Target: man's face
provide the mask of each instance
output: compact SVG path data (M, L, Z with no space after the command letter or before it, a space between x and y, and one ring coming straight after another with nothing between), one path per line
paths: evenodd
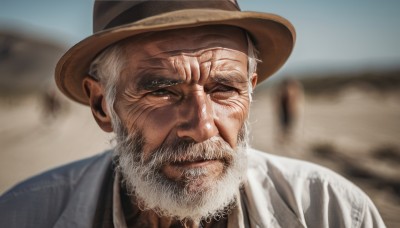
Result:
M164 33L155 33L134 40L126 49L128 60L121 74L115 108L128 133L141 130L145 140L143 155L145 159L150 158L151 152L163 143L170 143L176 140L202 142L214 136L219 136L233 148L236 148L238 133L248 115L249 101L247 66L247 43L243 32L239 29L227 27L209 27L200 29L177 30ZM162 171L166 176L172 179L179 179L180 169L202 166L214 171L215 179L220 175L223 165L220 161L204 162L187 162L183 161L179 164L166 164Z
M171 186L175 186L188 196L197 196L213 188L217 182L222 182L233 167L237 169L234 173L241 180L240 172L245 172L243 164L240 166L239 151L243 154L245 129L244 124L248 116L249 100L249 81L247 69L247 41L245 35L239 28L215 26L176 30L165 32L148 34L124 41L124 53L127 57L117 88L116 101L114 107L126 135L130 136L127 145L134 143L136 148L127 147L133 150L124 153L134 153L132 160L137 161L124 166L137 166L152 167L143 178L137 177L135 179L145 179L152 175L157 176L156 180L160 182L168 182ZM141 172L136 169L127 172ZM231 186L236 191L238 186Z

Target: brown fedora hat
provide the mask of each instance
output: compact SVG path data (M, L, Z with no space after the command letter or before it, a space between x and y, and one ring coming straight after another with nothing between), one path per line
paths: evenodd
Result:
M245 30L250 34L259 53L260 63L257 70L259 83L274 73L285 63L293 48L295 40L295 30L289 21L277 15L265 13L241 11L235 0L119 0L95 0L93 21L94 33L71 48L63 55L57 64L55 72L56 84L63 93L70 98L83 104L88 104L88 99L84 92L82 81L88 74L89 67L94 57L108 46L123 39L143 33L208 25L227 25L239 27Z

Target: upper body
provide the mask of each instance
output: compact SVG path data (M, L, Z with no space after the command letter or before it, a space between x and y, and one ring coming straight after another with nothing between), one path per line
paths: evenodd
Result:
M248 119L252 93L257 84L275 72L288 58L293 47L295 37L294 30L290 23L277 15L240 11L235 0L113 1L96 0L95 5L95 28L98 32L74 46L60 59L56 69L56 81L61 91L74 100L89 105L94 118L102 130L115 133L114 166L118 177L107 174L109 159L106 155L80 162L22 185L2 198L2 205L12 209L3 215L21 223L42 226L98 227L102 225L148 227L223 227L244 224L254 227L276 226L289 227L314 226L358 226L382 223L374 208L365 196L346 182L314 166L252 152L248 154ZM33 211L32 207L42 204L42 209Z
M225 220L228 227L365 227L385 227L376 209L369 199L362 191L346 180L331 171L316 165L301 161L267 154L250 148L248 152L249 160L247 176L240 194L241 200L238 204L239 211L233 210ZM115 211L121 208L112 200L123 201L124 196L114 197L120 192L113 190L115 172L112 167L111 151L103 154L67 165L45 173L24 182L11 189L0 198L0 227L119 227L115 224L127 224L118 220Z

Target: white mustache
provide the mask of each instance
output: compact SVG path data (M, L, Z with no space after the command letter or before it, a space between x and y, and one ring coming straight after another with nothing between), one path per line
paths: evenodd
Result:
M144 161L143 156L140 161L145 165L149 165L153 167L160 167L166 164L171 163L175 163L191 161L212 160L221 160L228 165L230 164L233 158L233 154L235 151L231 148L229 144L225 142L222 138L218 136L214 136L208 140L200 143L190 143L179 141L174 142L167 145L163 145L156 149L152 151L151 156L149 161Z

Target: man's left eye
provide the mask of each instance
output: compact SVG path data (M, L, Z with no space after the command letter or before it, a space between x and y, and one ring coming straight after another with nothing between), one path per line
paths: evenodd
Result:
M228 86L218 86L210 91L211 96L216 99L227 99L235 96L239 94L238 90L236 88Z

